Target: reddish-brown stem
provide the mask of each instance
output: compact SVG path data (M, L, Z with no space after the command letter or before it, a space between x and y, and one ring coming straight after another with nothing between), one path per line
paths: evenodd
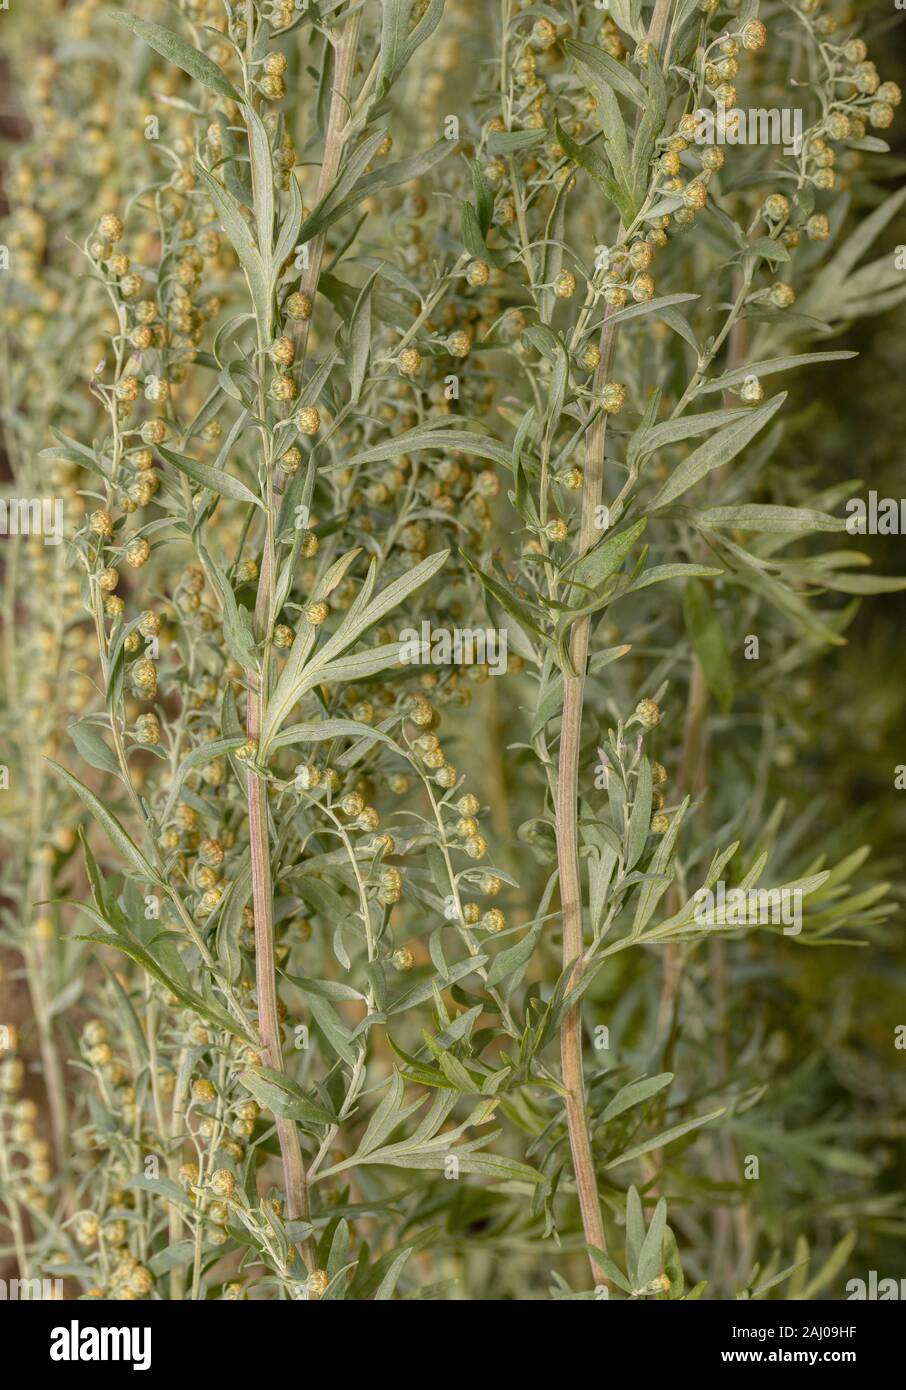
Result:
M284 1071L278 1008L274 949L273 890L265 779L249 768L247 790L253 908L255 923L256 978L259 1024L266 1065L278 1072ZM343 136L349 109L349 90L353 74L361 15L358 10L347 22L335 50L334 83L317 195L319 201L331 187L339 170L345 142ZM256 633L264 651L261 673L248 669L247 736L257 744L260 737L263 707L268 687L268 647L273 620L274 568L274 515L268 517L268 527L255 610ZM309 1213L308 1188L296 1123L276 1115L275 1120L283 1167L287 1218L291 1221L307 1221ZM308 266L302 277L301 288L313 296L317 286L325 244L323 234L310 243ZM309 327L307 321L298 325L296 362L300 370L304 362ZM310 1242L302 1241L298 1247L306 1264L311 1264Z
M577 988L583 973L582 885L578 852L578 775L590 621L587 616L574 624L570 645L570 660L575 676L565 675L555 808L555 818L562 918L564 967L571 965L570 988ZM561 1032L561 1061L566 1097L567 1126L585 1243L606 1253L605 1235L595 1172L586 1105L580 1005L576 1003L566 1015ZM596 540L596 512L603 495L603 472L607 414L600 412L586 434L581 526L578 547L579 555L588 550ZM604 320L600 343L601 358L594 375L592 395L599 398L612 366L618 329ZM671 0L656 0L647 38L659 51L663 46ZM589 1256L594 1279L606 1284L606 1276L594 1256Z
M570 647L570 659L575 675L565 676L555 809L555 817L562 920L564 968L571 964L570 988L578 986L583 972L582 888L578 851L577 803L578 799L578 771L590 620L584 617L574 625ZM566 1118L578 1198L586 1244L606 1252L605 1235L595 1173L587 1115L584 1079L580 1004L576 1003L566 1014L561 1033L561 1063L566 1096ZM578 546L579 554L590 548L595 538L595 514L603 493L604 444L607 417L602 411L591 425L586 438L581 527ZM617 328L605 324L601 340L601 360L594 376L593 393L599 396L611 367ZM604 1272L594 1256L590 1255L593 1278L606 1283Z

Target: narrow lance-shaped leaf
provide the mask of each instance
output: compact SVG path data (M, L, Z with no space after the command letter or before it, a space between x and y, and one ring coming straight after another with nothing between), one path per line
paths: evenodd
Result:
M828 351L778 357L754 362L744 367L736 368L710 380L699 387L699 395L724 390L744 381L747 377L755 375L759 378L807 365L852 359L859 354L852 351Z
M372 327L372 315L371 310L372 288L377 272L375 272L363 289L355 308L349 327L349 355L348 368L351 388L350 403L354 406L358 401L364 382L370 354Z
M651 766L648 758L643 758L639 766L638 775L632 809L627 830L625 868L628 872L633 868L640 858L649 833L653 794L653 783Z
M430 557L389 585L360 611L351 609L339 630L307 662L294 660L296 645L304 635L300 633L265 712L261 740L262 749L266 748L293 706L304 692L320 681L361 679L384 668L399 659L399 643L393 643L346 658L346 674L338 659L359 637L434 575L448 559L449 551L442 551Z
M609 174L605 163L594 144L581 144L566 133L558 121L555 126L557 139L568 158L585 170L604 191L619 212L625 224L631 222L634 215L634 206L630 196Z
M157 873L116 818L104 805L95 794L67 770L49 758L50 765L76 793L105 832L111 842L141 878L150 883L160 882Z
M194 168L209 194L217 210L226 233L236 252L248 283L256 316L263 332L268 333L272 318L272 291L262 258L256 246L249 227L234 196L215 179L208 170L196 162Z
M600 49L590 44L567 38L564 44L566 51L590 72L595 80L608 86L626 96L638 106L644 108L648 102L648 94L643 86L625 66Z
M266 272L270 265L274 231L274 214L275 208L273 167L269 136L261 119L251 106L246 106L244 110L248 133L254 207L255 211L259 254Z
M163 457L181 472L194 481L216 493L231 499L263 508L263 503L244 483L223 471L160 446L159 451Z
M748 419L742 419L726 427L698 448L678 465L653 501L652 508L659 509L675 500L712 471L730 462L774 416L787 397L784 392L753 412Z
M846 520L813 509L764 504L741 504L736 506L717 507L695 512L694 524L703 529L733 529L772 533L802 533L818 531L846 531Z
M220 96L238 103L243 99L214 61L169 29L122 11L111 11L109 17L115 22L129 29L161 55Z
M621 532L604 538L580 558L568 575L569 579L591 588L598 586L618 569L646 528L648 519L642 518Z

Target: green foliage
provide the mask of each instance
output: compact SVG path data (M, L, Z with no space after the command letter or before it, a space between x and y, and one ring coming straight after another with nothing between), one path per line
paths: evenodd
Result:
M864 678L847 653L867 614L906 585L847 532L845 503L865 487L814 449L862 359L848 345L906 296L889 245L904 196L883 187L898 166L880 137L899 96L814 9L765 7L767 52L755 0L719 9L620 1L609 8L406 0L162 7L62 9L37 60L35 21L17 15L17 68L35 72L18 98L35 125L9 159L3 415L15 497L62 497L66 544L7 536L3 729L12 747L4 942L29 986L33 1017L0 1060L0 1199L20 1273L63 1271L74 1292L133 1298L839 1298L847 1272L898 1259L904 1224L896 993L903 967L888 920L897 906L888 767L860 824L832 740L857 725ZM696 142L691 113L720 114L736 76L754 107L795 86L808 126L800 149ZM36 1139L22 1086L26 1058L41 1070L52 1145ZM740 921L733 897L796 905L796 923L763 908Z

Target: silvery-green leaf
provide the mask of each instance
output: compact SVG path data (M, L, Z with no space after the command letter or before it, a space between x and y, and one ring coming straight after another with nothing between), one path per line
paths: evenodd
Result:
M312 673L311 684L349 683L364 679L390 667L400 665L401 643L392 642L351 654L342 656L324 665L318 665L316 671Z
M595 1263L609 1282L614 1284L624 1292L628 1294L632 1293L632 1285L611 1257L593 1245L587 1245L587 1250L593 1257Z
M750 409L741 407L732 409L717 410L691 416L680 416L675 419L669 419L648 429L639 429L631 438L628 449L628 459L630 463L669 445L727 425L750 415Z
M128 28L163 57L219 95L229 100L241 103L241 96L214 61L167 28L122 11L109 11L109 18Z
M372 316L371 309L372 287L376 275L376 271L363 288L351 318L348 335L349 343L349 356L347 365L350 381L350 404L355 405L358 401L364 382L370 354L372 335Z
M631 223L634 216L635 206L628 192L614 179L610 177L607 166L597 146L592 142L583 144L570 137L557 120L555 124L556 138L568 158L585 170L603 190L608 198L619 211L624 224Z
M662 1247L667 1215L667 1204L665 1198L660 1198L657 1205L639 1255L637 1270L637 1275L640 1287L644 1288L660 1273L662 1265Z
M644 1216L641 1200L638 1192L634 1185L629 1188L627 1193L625 1226L626 1230L626 1259L628 1271L632 1272L636 1270L640 1251L644 1241L645 1231Z
M156 872L120 823L92 791L83 784L67 770L52 760L47 758L49 764L77 794L115 847L142 879L149 883L156 883L160 881Z
M695 577L717 577L723 574L723 570L717 567L678 562L652 567L643 571L619 597L647 588L659 583L675 579L687 579Z
M661 317L666 317L663 312L666 309L681 303L697 300L700 296L693 293L678 293L656 297L646 301L635 304L631 304L623 308L607 314L607 324L612 325L648 315L653 313Z
M667 876L667 872L683 820L690 804L691 797L686 796L677 810L670 819L670 827L661 839L649 866L649 872L660 876L642 884L631 932L633 937L641 933L656 909L658 903L669 886L671 880Z
M194 481L207 488L228 498L263 508L263 503L248 487L239 480L221 470L160 446L159 453L181 472Z
M508 615L513 618L526 633L533 632L540 636L544 636L540 615L523 601L504 583L486 572L464 552L459 553L476 575L488 595L492 596Z
M243 913L252 891L251 871L247 849L243 855L237 872L227 888L225 897L219 906L216 918L216 953L224 972L225 977L232 985L241 975L242 960L239 944L239 935L243 922Z
M906 589L906 578L875 575L846 575L822 573L819 579L816 575L815 582L837 592L860 595L899 592Z
M424 13L415 25L410 29L413 8L410 0L384 0L382 13L379 75L376 89L378 101L384 97L396 78L409 62L417 49L436 29L443 14L444 0L431 0Z
M670 1085L675 1075L669 1071L629 1083L622 1087L611 1100L599 1116L598 1124L605 1124L619 1115L651 1098Z
M300 688L303 669L317 643L318 629L313 625L304 623L299 628L265 712L264 729L261 740L261 750L263 755L273 734L280 726L299 697L295 692ZM311 597L313 601L325 599L341 580L360 552L356 548L342 556L329 567L317 585Z
M170 960L166 969L144 948L121 937L85 934L74 939L111 947L125 954L156 980L186 1008L206 1019L217 1027L249 1042L254 1042L253 1035L226 1011L210 999L206 999L185 985L176 977ZM80 904L81 910L91 913L84 905Z
M622 531L605 537L580 558L568 575L569 579L595 590L604 580L617 571L647 526L647 518L642 518Z
M779 357L757 361L723 374L706 382L698 388L698 395L726 389L744 381L751 376L761 377L788 370L800 366L823 362L849 360L859 354L851 351L827 351Z
M326 231L347 210L343 206L344 199L351 193L364 169L368 166L386 136L386 130L382 128L373 132L362 140L349 156L337 180L302 223L299 235L303 243ZM357 196L353 206L357 206L360 200Z
M602 50L588 43L567 39L564 43L565 50L586 68L597 82L601 82L625 95L637 106L645 108L648 102L648 95L644 87L628 68Z
M373 1296L373 1301L386 1301L391 1299L406 1263L413 1252L413 1247L407 1247L395 1256L392 1263L382 1279Z
M840 292L849 273L898 211L906 198L906 186L893 193L858 224L847 239L843 242L830 262L820 270L799 300L799 308L806 313L832 313L840 298Z
M279 231L273 257L273 264L278 273L286 260L293 254L298 243L303 211L302 197L296 179L291 176L289 189L290 207Z
M842 531L846 529L846 520L816 510L765 504L740 504L736 506L715 507L695 512L694 525L706 529L719 529L724 528L762 532L785 533L798 533L820 531Z
M329 1124L333 1117L321 1104L312 1100L284 1074L262 1066L246 1068L238 1073L238 1080L257 1100L274 1114L290 1118L305 1126Z
M675 500L712 471L729 463L773 417L787 398L783 393L751 412L747 419L741 419L723 429L679 463L651 504L653 509L660 509Z
M680 1138L684 1135L713 1121L725 1113L725 1106L701 1116L698 1116L674 1126L647 1140L632 1147L603 1165L608 1170L657 1149L661 1149Z
M385 587L361 607L352 608L337 631L318 652L318 662L331 660L357 640L438 573L448 560L450 552L444 549L428 557ZM370 578L373 585L376 571L372 571Z
M103 737L98 726L86 720L79 720L67 726L67 731L72 739L81 757L93 767L120 777L121 771L118 760Z
M642 854L650 829L653 789L652 771L649 760L643 757L639 765L637 782L627 831L626 844L625 868L627 872L635 866Z
M455 148L455 143L442 138L428 149L414 156L385 165L368 173L363 173L353 181L346 196L331 199L329 208L324 211L320 218L321 225L315 224L316 230L322 231L359 207L364 200L376 196L388 188L404 184L421 177L450 155ZM307 223L303 229L303 240L308 239L311 230Z
M251 106L245 105L244 112L248 133L254 208L257 228L258 251L266 271L270 264L274 232L274 184L272 156L268 134L261 119Z
M224 636L232 655L246 669L254 668L257 664L254 636L247 611L238 605L230 582L215 560L199 542L198 551L220 597L223 609Z
M499 463L507 464L510 459L510 450L499 442L482 434L446 428L417 427L412 430L365 450L349 459L345 466L352 468L406 454L428 450L453 450L469 453L476 457L487 458Z
M464 201L461 210L461 233L464 247L474 259L487 262L498 267L506 265L510 258L507 252L490 248L481 231L478 215L470 201Z
M196 162L195 171L202 181L219 215L225 231L237 254L248 284L257 319L265 335L269 337L272 320L272 288L265 270L264 263L237 200L204 167Z
M274 736L270 743L272 747L292 746L297 743L301 744L327 741L335 738L354 737L383 743L397 752L403 753L398 744L386 734L371 726L351 719L324 719L318 723L293 725L282 730Z
M667 306L660 311L659 317L693 349L697 360L701 355L701 349L696 336L690 324L675 308Z
M313 994L309 999L309 1007L312 1015L327 1042L336 1054L351 1067L356 1065L356 1047L352 1043L350 1030L341 1022L340 1016L329 1001Z
M541 929L540 922L516 944L500 952L494 957L488 970L486 983L489 988L500 984L511 975L525 967L532 958Z
M507 155L526 148L539 142L545 136L542 130L524 130L493 132L487 137L486 146L489 155Z

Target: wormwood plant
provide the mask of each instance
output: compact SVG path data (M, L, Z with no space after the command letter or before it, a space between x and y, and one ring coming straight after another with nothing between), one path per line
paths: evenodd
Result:
M10 777L12 886L3 931L29 989L54 1144L36 1136L37 1102L22 1093L29 1036L7 1027L0 1126L0 1176L12 1250L23 1277L54 1271L92 1298L813 1297L830 1287L876 1220L903 1221L873 1190L877 1165L839 1139L844 1122L807 1111L795 1075L768 1089L784 1057L767 1042L769 1007L731 1035L731 965L769 972L840 936L881 945L892 901L865 848L789 812L782 797L789 681L843 641L860 597L906 586L865 571L870 555L821 536L845 530L846 487L784 465L809 420L786 412L773 378L851 359L839 331L904 297L891 255L860 265L903 201L880 188L898 88L880 77L860 36L814 4L629 3L447 6L440 0L244 4L65 8L32 79L32 136L10 163L4 419L17 496L43 497L48 477L66 507L66 544L17 540L5 568L7 740L19 720L29 735ZM803 138L790 150L741 138L742 104L801 109ZM801 923L739 921L717 887L782 894L802 905ZM505 643L506 675L443 654L487 631ZM790 1227L799 1161L817 1166L819 1194ZM426 667L412 663L410 633L449 637ZM34 380L33 357L46 351L59 372L53 397ZM16 633L34 631L34 661L22 662ZM700 142L704 112L721 142Z

